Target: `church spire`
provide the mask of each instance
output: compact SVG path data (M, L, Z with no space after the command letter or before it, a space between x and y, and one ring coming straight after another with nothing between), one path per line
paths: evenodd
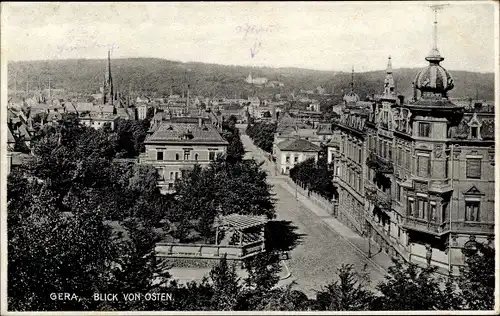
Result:
M114 92L112 76L111 68L111 64L110 51L108 48L108 62L106 76L106 83L107 92L106 90L107 97L107 99L106 97L108 103L113 104L114 96L115 96Z

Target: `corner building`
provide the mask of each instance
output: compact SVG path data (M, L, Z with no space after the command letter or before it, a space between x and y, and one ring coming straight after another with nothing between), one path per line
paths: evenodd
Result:
M389 254L423 266L429 264L438 266L440 273L447 274L450 270L457 275L459 266L464 264L464 248L474 248L478 242L494 246L494 184L494 116L493 107L482 107L481 103L468 107L457 106L448 99L448 92L455 86L451 74L439 64L444 60L435 45L426 59L430 63L416 75L413 85L413 97L407 101L396 93L390 57L387 68L383 94L376 97L368 110L359 106L357 111L347 101L337 128L340 139L340 152L336 155L334 183L340 193L338 199L340 213L348 213L350 224L369 237ZM359 213L359 198L363 199L364 215L361 220ZM360 175L363 179L362 183L356 183Z

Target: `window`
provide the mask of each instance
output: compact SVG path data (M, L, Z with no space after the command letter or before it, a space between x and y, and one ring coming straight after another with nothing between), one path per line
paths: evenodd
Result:
M480 216L479 212L480 206L480 202L478 201L466 201L466 204L465 221L479 222L480 220L479 216Z
M158 180L163 181L164 179L164 169L162 168L157 168L157 170Z
M402 164L402 149L403 148L399 147L397 149L397 165L401 166Z
M163 152L161 151L157 151L157 160L163 160Z
M194 156L196 162L198 159L198 154L197 152Z
M478 138L478 131L477 133L478 127L471 127L471 138L476 139Z
M424 200L420 199L417 199L417 205L416 212L417 210L416 216L419 218L425 218L424 209L425 205Z
M410 164L411 158L411 153L408 149L406 152L406 167L409 171L411 167L411 162Z
M340 168L338 165L336 168L336 174L338 177L340 172Z
M179 173L177 172L175 172L175 179L178 179L179 177Z
M421 177L427 177L429 176L430 166L430 157L427 155L421 155L417 156L417 163L418 167L417 171L417 175Z
M287 155L286 158L286 163L289 163L290 161L290 156Z
M173 183L169 183L168 185L168 189L171 190L173 189Z
M173 180L174 178L174 172L170 172L170 178L168 179Z
M414 216L414 201L410 199L408 201L408 212L409 216Z
M481 177L481 159L473 158L475 159L469 158L466 162L466 176L467 178L480 179Z
M362 186L362 178L360 175L358 178L359 185L359 189L357 190L361 190Z
M361 163L362 157L362 150L360 149L358 149L358 162Z
M436 222L437 220L436 205L431 203L430 207L431 209L430 215L431 219L432 222Z
M441 217L442 223L449 221L448 216L449 216L448 209L448 203L444 203L442 204L442 208Z
M446 157L445 164L445 178L448 178L449 176L449 162L450 164L448 157Z
M399 203L401 200L401 186L398 184L396 184L396 188L397 200Z
M429 137L430 135L430 125L431 124L427 123L420 122L419 125L419 136L422 137Z
M298 161L298 156L294 156L294 163L297 163Z
M392 148L390 145L388 148L388 159L391 160L392 160Z
M214 159L215 161L215 156L216 152L214 151L210 151L209 154L209 160L213 161Z
M190 151L188 150L184 150L184 160L189 160L190 155Z
M179 160L179 155L180 154L176 153L175 158L175 160Z

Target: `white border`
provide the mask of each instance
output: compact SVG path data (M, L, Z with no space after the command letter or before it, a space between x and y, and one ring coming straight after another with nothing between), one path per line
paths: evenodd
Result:
M0 152L1 156L0 181L0 228L1 254L0 259L1 263L0 276L1 280L0 287L0 315L90 315L206 315L292 315L359 315L363 314L380 315L453 315L491 315L500 313L500 287L495 288L495 311L482 311L478 312L464 311L391 311L369 312L322 312L318 311L308 312L211 312L204 311L200 312L85 312L7 312L7 297L6 293L7 277L7 259L6 198L6 142L7 84L7 52L5 36L1 36L5 31L3 26L0 30L1 43L0 68L0 82L1 86L0 103ZM493 10L495 30L494 44L495 50L495 109L496 113L495 120L495 136L496 144L500 139L500 129L499 106L498 102L500 94L499 81L499 56L500 52L499 47L499 3L495 1L449 1L441 3L478 4L493 4L497 10ZM500 284L500 243L498 238L500 230L500 206L495 202L495 221L496 273L496 285ZM500 180L500 149L496 145L495 178ZM1 25L6 25L5 8L2 2L0 9L1 15ZM495 181L495 201L500 199L500 183ZM367 1L355 1L360 5ZM428 4L439 2L424 2Z

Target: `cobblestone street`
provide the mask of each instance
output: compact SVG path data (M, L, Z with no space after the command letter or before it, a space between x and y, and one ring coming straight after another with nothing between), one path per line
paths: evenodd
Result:
M277 200L276 207L278 220L292 221L293 225L297 227L296 233L304 235L299 245L290 252L290 258L287 262L291 272L290 281L296 281L298 289L303 291L309 296L314 296L314 290L318 290L334 279L335 271L343 263L353 264L358 272L366 272L367 280L370 287L374 288L377 282L384 278L385 270L390 264L390 258L384 253L377 254L375 258L369 259L364 252L367 248L367 242L348 228L339 223L325 212L313 208L319 208L307 202L305 197L301 196L297 199L292 188L279 177L274 176L272 165L264 156L261 150L255 146L247 135L242 134L242 141L247 152L245 158L249 159L253 158L259 161L264 161L264 166L270 175L269 181L274 187L273 191ZM377 249L372 246L372 252L376 253Z

